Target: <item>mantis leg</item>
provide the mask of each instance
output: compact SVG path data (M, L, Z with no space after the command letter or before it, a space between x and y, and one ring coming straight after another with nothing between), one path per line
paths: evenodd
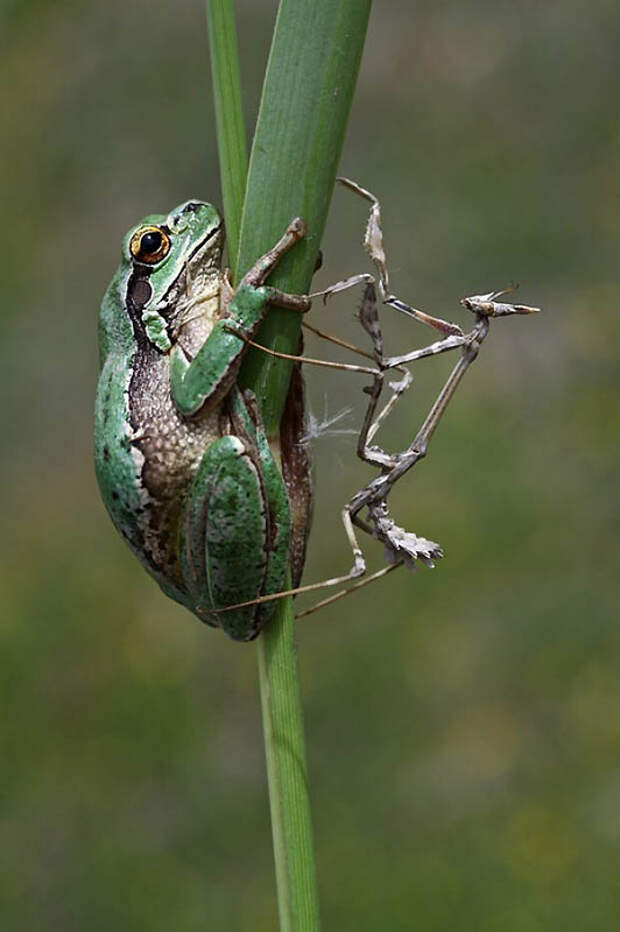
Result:
M450 322L434 317L407 304L394 295L390 293L388 268L384 245L379 201L376 196L353 181L344 177L339 177L336 181L371 204L363 241L364 248L376 269L380 297L382 302L430 327L436 329L445 334L462 334L461 328ZM344 280L329 288L323 293L324 299L335 293L373 279L372 276L362 274Z
M539 309L521 305L500 304L495 300L506 292L494 292L465 299L460 303L475 315L475 325L467 335L456 325L413 308L389 293L389 279L382 235L379 202L373 194L348 179L337 180L371 203L364 241L364 245L376 269L381 302L443 333L443 338L430 345L399 356L384 357L383 340L378 315L374 276L366 274L353 276L308 297L328 296L361 284L365 285L359 320L372 341L374 352L362 354L374 360L376 368L329 363L299 356L293 357L260 347L274 356L373 375L373 383L364 389L369 399L358 440L358 457L382 471L349 500L342 511L342 519L355 562L348 574L263 597L258 602L348 583L366 573L366 563L355 532L356 527L383 542L389 565L365 579L323 600L300 614L305 615L385 575L402 564L413 568L418 560L429 566L443 554L439 545L398 527L390 517L387 499L396 482L426 454L429 443L457 388L488 334L490 317L534 313ZM403 365L461 348L461 355L411 443L402 453L389 454L371 443L374 436L413 379ZM401 381L391 384L392 394L386 405L376 413L386 371L395 368L404 373ZM333 341L355 351L360 349L337 339ZM253 602L227 607L224 611L242 608ZM365 508L368 517L360 516ZM331 337L318 331L319 336Z

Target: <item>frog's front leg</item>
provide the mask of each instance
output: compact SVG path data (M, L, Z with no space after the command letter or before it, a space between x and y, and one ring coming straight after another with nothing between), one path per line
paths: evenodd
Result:
M222 627L232 639L246 641L255 638L273 611L273 603L255 604L221 614L215 612L240 601L249 601L282 589L287 568L290 531L290 511L285 486L272 455L253 400L234 389L230 404L231 425L235 433L215 440L205 452L189 492L180 533L180 556L183 575L193 611L205 622Z
M170 383L172 397L177 408L185 416L192 415L205 405L220 400L234 384L248 340L253 338L266 314L268 306L272 304L305 313L311 307L311 299L304 295L290 295L263 284L280 259L306 232L305 224L298 217L291 222L283 236L273 248L263 255L245 275L230 300L223 302L222 314L194 359L190 361L179 343L171 350Z

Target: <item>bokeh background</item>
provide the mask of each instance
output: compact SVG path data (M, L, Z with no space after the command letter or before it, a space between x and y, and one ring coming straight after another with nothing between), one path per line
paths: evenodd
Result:
M402 482L392 501L398 522L443 543L447 557L434 572L399 573L299 625L299 644L323 916L326 929L461 932L617 929L620 919L620 639L618 620L618 364L620 160L619 94L620 14L612 0L375 2L341 170L380 194L394 290L419 307L463 321L459 297L520 280L520 300L544 306L544 315L498 322L420 468ZM2 110L1 243L4 337L0 346L3 411L1 505L2 765L0 923L10 930L273 930L277 921L254 646L232 643L164 598L117 538L98 498L91 462L91 414L96 381L96 315L125 230L145 213L167 209L192 195L220 201L203 6L196 0L171 3L5 0L0 13ZM355 458L353 434L327 433L315 440L316 512L306 579L315 580L348 569L350 557L337 515L342 502L371 475ZM320 284L364 268L360 243L365 207L342 190L333 199ZM237 5L248 125L255 116L276 5L256 0ZM337 429L353 431L363 410L359 376L307 373L312 411L319 421L351 406ZM387 448L405 447L450 363L438 359L417 367L417 384L383 432ZM315 322L359 341L354 296L342 296L314 312ZM388 345L396 353L429 339L421 327L385 314ZM378 545L369 541L370 564L382 565ZM310 340L313 353L331 352Z

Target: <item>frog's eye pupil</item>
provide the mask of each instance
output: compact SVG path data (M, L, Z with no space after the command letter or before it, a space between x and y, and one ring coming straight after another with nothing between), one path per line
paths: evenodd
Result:
M150 231L143 235L140 242L141 252L147 255L155 253L161 248L162 242L162 236L160 232L156 231Z

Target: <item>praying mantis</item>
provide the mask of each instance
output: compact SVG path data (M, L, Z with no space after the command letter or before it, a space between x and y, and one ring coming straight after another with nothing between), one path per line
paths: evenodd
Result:
M312 293L309 297L327 299L337 293L363 285L359 322L373 345L369 353L308 325L317 335L371 358L376 367L336 363L272 351L248 338L247 343L278 358L372 375L372 382L362 389L369 397L357 442L357 456L379 472L345 503L340 514L353 556L353 563L348 573L244 602L222 609L223 613L291 595L344 585L341 590L296 615L299 619L382 577L402 565L413 569L418 561L431 568L443 555L441 545L398 526L391 517L387 499L397 482L425 456L432 438L466 372L475 360L495 318L539 313L540 308L499 301L516 286L464 298L459 302L474 318L473 326L466 333L457 325L414 308L391 293L381 222L380 204L375 195L350 179L342 177L337 181L371 204L364 236L364 247L375 269L375 275L362 273L340 281L321 292ZM459 350L458 359L410 444L400 452L390 453L373 443L376 434L401 397L412 384L412 375L406 367L423 359ZM400 355L386 356L379 312L379 305L390 307L439 332L441 338L423 347ZM387 565L366 578L366 562L356 528L383 543ZM387 373L397 371L401 379L390 383L391 397L381 409L377 411Z

